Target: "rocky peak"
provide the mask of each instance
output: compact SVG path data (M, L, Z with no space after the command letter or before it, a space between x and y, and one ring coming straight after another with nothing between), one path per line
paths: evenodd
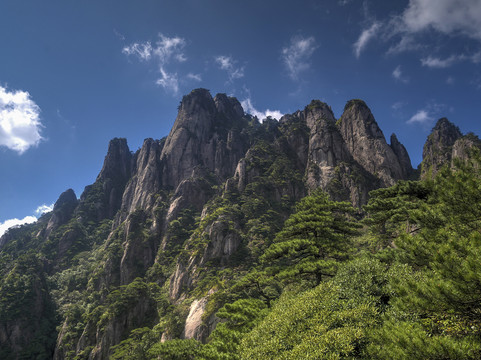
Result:
M384 186L391 186L398 180L404 178L400 163L392 148L388 145L383 134L370 110L367 106L364 101L355 99L348 101L345 107L344 112L338 123L342 136L346 144L354 159L366 170L381 180Z
M114 138L109 143L107 154L104 161L103 166L97 178L97 181L102 181L108 179L114 179L116 181L125 183L129 178L131 174L131 165L132 155L129 149L125 138Z
M237 99L233 97L229 97L225 94L217 94L214 98L215 105L217 110L220 114L224 114L230 118L238 118L244 116L244 111L240 103Z
M390 145L392 149L398 158L400 163L403 174L403 178L408 178L412 174L413 170L409 155L406 149L403 144L399 142L396 135L393 133L390 138Z
M312 129L314 126L314 124L322 119L333 124L335 123L335 119L334 115L330 106L325 103L318 100L312 100L310 104L304 109L304 114L308 127Z
M78 200L77 197L72 189L68 189L60 195L54 206L51 217L47 225L45 234L47 238L53 230L66 223L70 220L78 204Z
M240 132L243 123L242 116L244 112L238 101L223 94L218 94L214 100L207 89L197 89L183 97L175 123L167 139L161 155L161 160L163 165L162 180L163 186L174 189L185 179L190 177L194 168L199 166L206 168L222 178L233 175L237 161L243 156L246 150Z
M421 177L424 178L431 170L433 177L440 168L451 161L452 157L452 148L456 141L463 136L458 127L453 124L446 118L440 118L427 139L423 149L423 158L421 172Z

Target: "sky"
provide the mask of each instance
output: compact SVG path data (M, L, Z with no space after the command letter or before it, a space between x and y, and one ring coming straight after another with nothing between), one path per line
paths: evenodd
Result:
M60 194L71 187L79 198L85 186L93 183L102 166L109 140L115 137L126 137L131 151L137 151L145 138L159 139L167 135L174 122L181 97L198 87L237 97L247 112L261 119L266 116L279 117L305 107L313 98L329 103L338 119L347 101L354 98L363 99L370 108L388 141L393 131L406 147L415 167L421 162L423 144L438 118L446 117L464 132L481 133L481 0L245 0L241 1L223 0L1 0L0 9L0 234L9 226L33 221L44 212L50 210Z

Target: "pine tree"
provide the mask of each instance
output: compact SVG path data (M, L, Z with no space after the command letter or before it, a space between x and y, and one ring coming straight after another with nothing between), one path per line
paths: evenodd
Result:
M282 231L278 233L273 243L266 251L262 258L265 264L269 264L271 270L284 279L297 279L301 277L314 278L317 284L326 276L330 277L335 274L337 263L348 258L351 245L351 237L357 234L360 226L352 215L356 212L351 204L346 202L336 202L329 200L328 195L317 189L313 194L302 199L299 203L295 213L291 215L285 223Z

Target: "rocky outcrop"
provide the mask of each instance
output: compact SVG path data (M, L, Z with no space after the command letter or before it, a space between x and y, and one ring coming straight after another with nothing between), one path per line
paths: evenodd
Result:
M471 152L473 148L481 149L481 141L478 136L472 133L468 133L468 134L456 140L457 141L453 144L451 157L453 160L457 158L463 160L467 160L471 156Z
M383 134L370 110L364 102L360 100L350 100L345 107L344 112L339 121L339 128L346 145L354 159L367 171L376 177L380 179L383 186L389 186L394 185L397 180L404 179L402 167L397 156L393 150L387 143Z
M80 203L76 212L79 218L85 223L90 221L99 222L105 219L112 219L120 208L122 203L122 196L125 186L131 175L132 159L132 155L127 145L126 139L120 138L115 138L110 141L107 154L105 158L103 166L94 184L85 187L85 189L80 198Z
M152 210L155 203L156 197L162 189L161 180L162 167L160 160L160 155L164 146L165 140L156 140L149 138L144 141L140 150L134 155L133 160L132 176L126 187L122 197L122 203L119 214L114 224L118 225L125 220L128 215L138 209L149 211Z
M197 167L204 167L224 180L233 174L237 163L246 151L245 137L242 132L242 128L246 125L245 120L242 119L243 111L237 100L218 94L214 100L207 89L196 89L182 99L177 118L171 131L166 140L161 156L161 160L163 164L162 183L164 187L175 189L181 181L191 176L193 169Z
M446 118L441 118L436 124L431 133L427 139L423 149L423 160L421 164L421 178L425 178L431 174L431 176L435 176L436 174L443 165L450 163L452 158L453 146L457 140L463 136L458 127L453 124Z
M308 160L306 172L307 176L307 187L312 190L318 187L326 188L335 176L335 170L339 163L343 162L347 163L351 162L352 158L340 133L335 124L336 121L331 109L326 104L319 101L313 101L306 108L303 114L310 132L308 154Z
M52 213L45 230L45 236L47 237L56 229L62 225L66 224L71 218L78 204L78 200L75 193L72 189L68 189L60 195L54 206Z

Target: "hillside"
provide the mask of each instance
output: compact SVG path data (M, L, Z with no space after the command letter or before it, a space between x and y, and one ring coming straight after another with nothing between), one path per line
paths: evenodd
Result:
M0 240L0 359L137 359L384 358L477 358L481 353L479 234L480 194L479 139L473 134L464 135L446 119L439 120L425 143L420 170L413 169L407 151L393 133L388 144L368 106L361 100L349 100L339 120L328 105L316 99L303 109L276 120L268 118L261 122L245 113L238 100L220 93L213 97L206 89L196 89L182 99L175 122L167 138L145 140L139 151L131 152L125 139L112 139L97 179L78 198L71 188L60 195L53 210L34 223L9 230Z

